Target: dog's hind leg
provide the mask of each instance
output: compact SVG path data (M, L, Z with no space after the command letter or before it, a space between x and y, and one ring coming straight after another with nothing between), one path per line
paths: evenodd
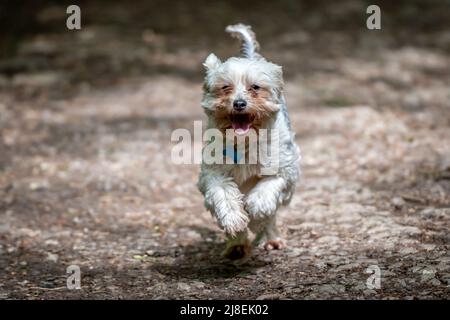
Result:
M249 257L252 249L251 245L248 239L248 235L247 230L235 234L235 236L228 236L226 247L222 255L226 258L233 260L243 260Z
M285 241L281 238L280 233L276 225L276 214L268 217L259 219L254 219L250 221L249 227L256 235L256 236L253 242L253 246L263 246L264 249L269 250L278 249L282 249L286 247Z

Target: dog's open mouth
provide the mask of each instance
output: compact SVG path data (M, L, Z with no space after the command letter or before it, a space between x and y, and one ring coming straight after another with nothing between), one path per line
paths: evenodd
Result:
M231 114L229 117L233 129L235 133L239 135L243 135L247 133L250 129L254 118L252 115L248 114Z

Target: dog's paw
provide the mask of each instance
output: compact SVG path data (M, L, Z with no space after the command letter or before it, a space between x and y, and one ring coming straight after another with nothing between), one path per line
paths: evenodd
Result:
M275 250L280 250L286 248L287 245L286 244L282 239L273 239L275 240L270 240L266 241L264 245L264 249L268 251Z
M223 228L227 235L232 236L234 236L240 232L242 232L246 230L249 222L249 220L248 216L243 213L239 212L240 213L230 214L226 215L223 220L220 221L220 224L222 228Z
M278 205L278 199L276 199L273 193L265 192L262 190L258 190L257 192L253 192L249 194L245 200L244 208L251 217L256 218L263 218L272 215L276 212Z
M244 243L242 244L237 244L227 247L223 253L223 256L228 259L234 261L238 260L242 260L249 257L250 256L252 247L249 243Z

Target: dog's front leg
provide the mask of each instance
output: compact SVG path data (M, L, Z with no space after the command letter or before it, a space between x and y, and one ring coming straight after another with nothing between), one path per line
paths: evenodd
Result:
M219 224L225 231L229 237L233 237L246 230L249 219L243 208L243 197L237 185L231 177L227 177L223 173L213 170L203 170L200 175L198 186L200 191L203 193L206 207L216 218Z
M285 179L279 176L267 176L258 181L258 182L248 194L245 200L245 209L252 219L262 219L267 218L275 214L279 206L282 202L282 193L287 184Z
M286 246L284 240L280 237L279 232L276 226L276 212L278 208L283 202L285 196L284 194L287 184L286 180L278 176L269 176L261 179L249 193L245 200L245 208L248 213L251 220L249 226L252 231L256 233L256 237L254 241L254 245L264 245L265 250L280 249Z

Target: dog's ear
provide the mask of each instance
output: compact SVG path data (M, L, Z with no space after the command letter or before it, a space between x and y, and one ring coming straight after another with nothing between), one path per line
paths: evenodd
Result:
M221 65L221 61L220 60L215 54L212 53L208 55L208 56L206 59L203 64L207 71L213 70Z
M274 64L272 64L272 79L274 79L274 83L276 88L281 92L283 89L284 84L283 77L283 71L281 66Z

